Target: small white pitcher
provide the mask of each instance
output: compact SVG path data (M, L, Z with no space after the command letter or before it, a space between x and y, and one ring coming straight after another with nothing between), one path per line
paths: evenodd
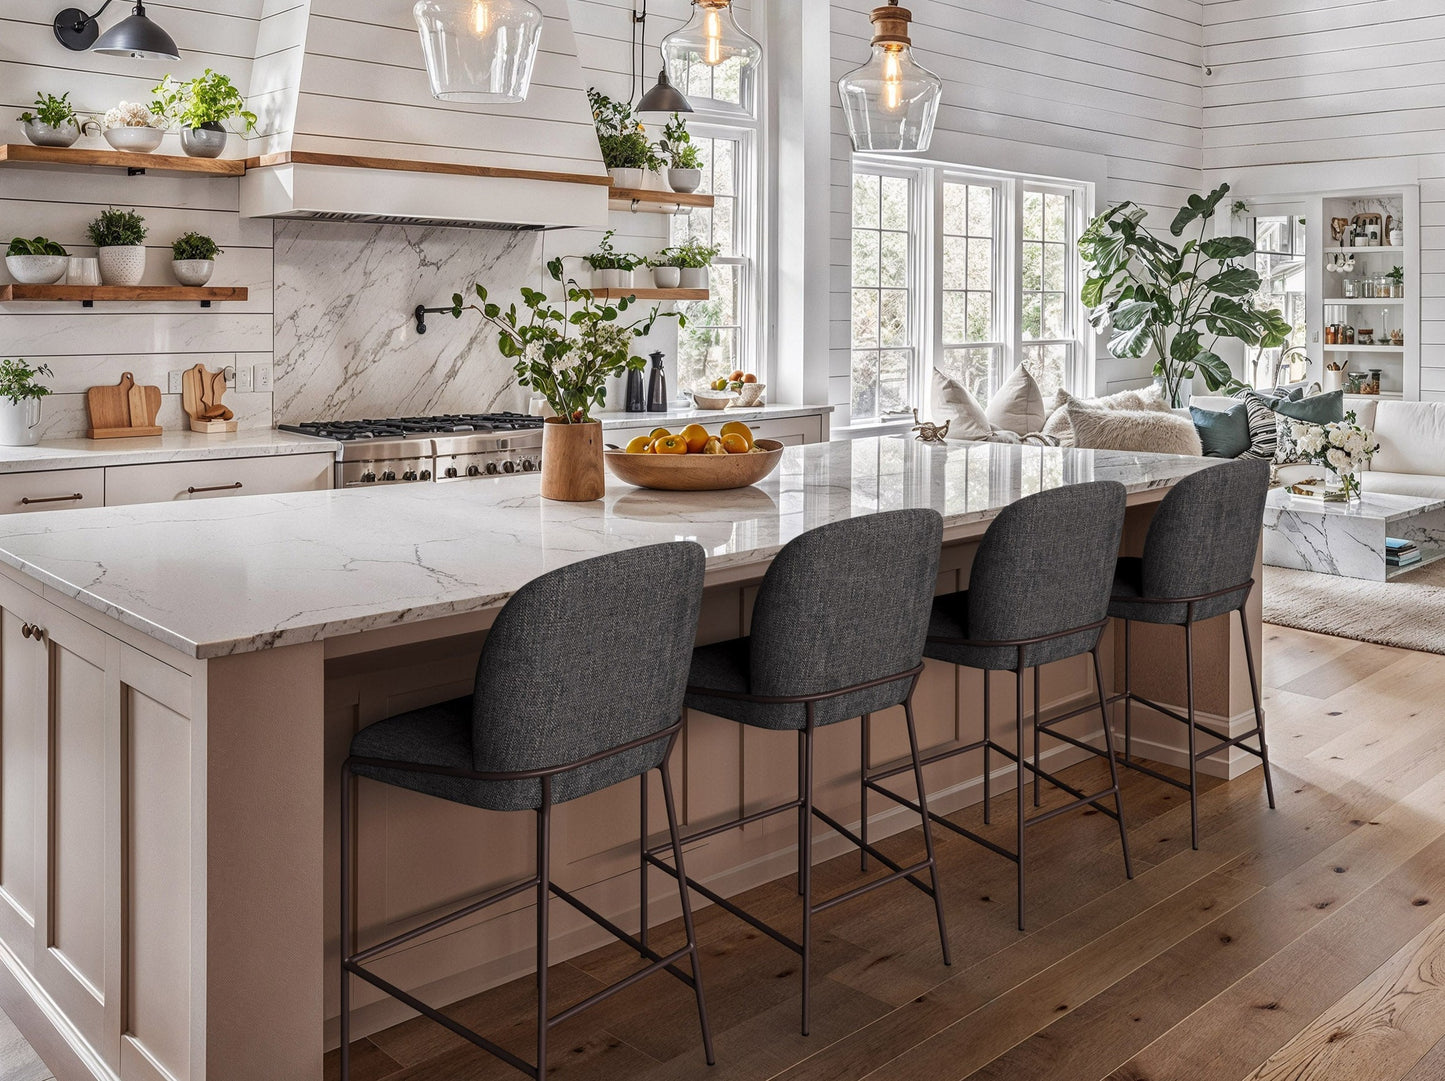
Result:
M39 440L38 426L40 419L41 403L39 399L26 399L14 404L6 398L0 398L0 446L35 446Z

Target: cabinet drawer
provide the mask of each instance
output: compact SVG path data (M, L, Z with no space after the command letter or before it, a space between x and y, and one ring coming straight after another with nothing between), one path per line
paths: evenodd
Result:
M823 442L821 418L817 415L808 415L750 422L749 426L752 430L755 439L761 438L774 439L788 446Z
M0 475L0 514L9 514L103 506L105 470L98 468L92 469L43 471Z
M111 467L106 470L106 505L115 506L247 495L269 494L330 489L332 485L334 458L331 454L298 455L194 461Z

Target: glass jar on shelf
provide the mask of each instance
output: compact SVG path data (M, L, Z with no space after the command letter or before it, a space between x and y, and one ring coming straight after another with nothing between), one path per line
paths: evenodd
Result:
M1361 393L1368 395L1379 396L1381 389L1381 383L1382 369L1372 369L1361 385Z
M1341 280L1342 297L1346 299L1354 299L1361 296L1361 279L1353 278L1345 278Z

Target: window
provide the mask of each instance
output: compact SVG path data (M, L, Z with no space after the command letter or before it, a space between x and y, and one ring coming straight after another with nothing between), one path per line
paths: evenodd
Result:
M852 411L855 422L907 414L916 404L925 414L933 367L962 382L983 403L1020 363L1034 375L1047 399L1059 388L1080 388L1086 382L1088 349L1078 291L1079 276L1075 242L1090 209L1086 186L929 166L906 168L878 165L863 159L855 164L852 221Z
M1255 218L1256 263L1261 279L1260 294L1255 301L1257 305L1278 308L1294 329L1284 348L1257 350L1252 380L1254 386L1263 389L1305 378L1308 372L1308 359L1304 352L1307 334L1306 284L1306 218L1290 213L1281 215L1260 215ZM1285 354L1290 354L1292 365L1284 365Z

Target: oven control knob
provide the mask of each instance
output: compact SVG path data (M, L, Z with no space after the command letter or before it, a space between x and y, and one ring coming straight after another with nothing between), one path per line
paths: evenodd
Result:
M430 470L423 470L420 474L420 481L431 481L433 475Z
M479 466L474 464L467 467L467 477L476 477L481 475L481 471Z
M489 462L486 466L486 473L489 475L496 475L500 472L497 463L493 462Z
M403 473L402 477L402 481L413 482L418 479L418 473L414 470L408 470Z
M509 461L504 462L502 467L504 472L508 474L514 473L516 469L515 463L509 460Z
M363 483L368 484L376 482L377 478L375 472L368 471L360 476L360 482Z
M454 466L446 468L444 476L448 479L454 479L459 476L458 469Z
M381 478L382 482L393 482L397 479L394 471L388 470L382 473Z
M523 472L532 472L538 468L537 464L534 460L526 459L522 463L522 468Z

